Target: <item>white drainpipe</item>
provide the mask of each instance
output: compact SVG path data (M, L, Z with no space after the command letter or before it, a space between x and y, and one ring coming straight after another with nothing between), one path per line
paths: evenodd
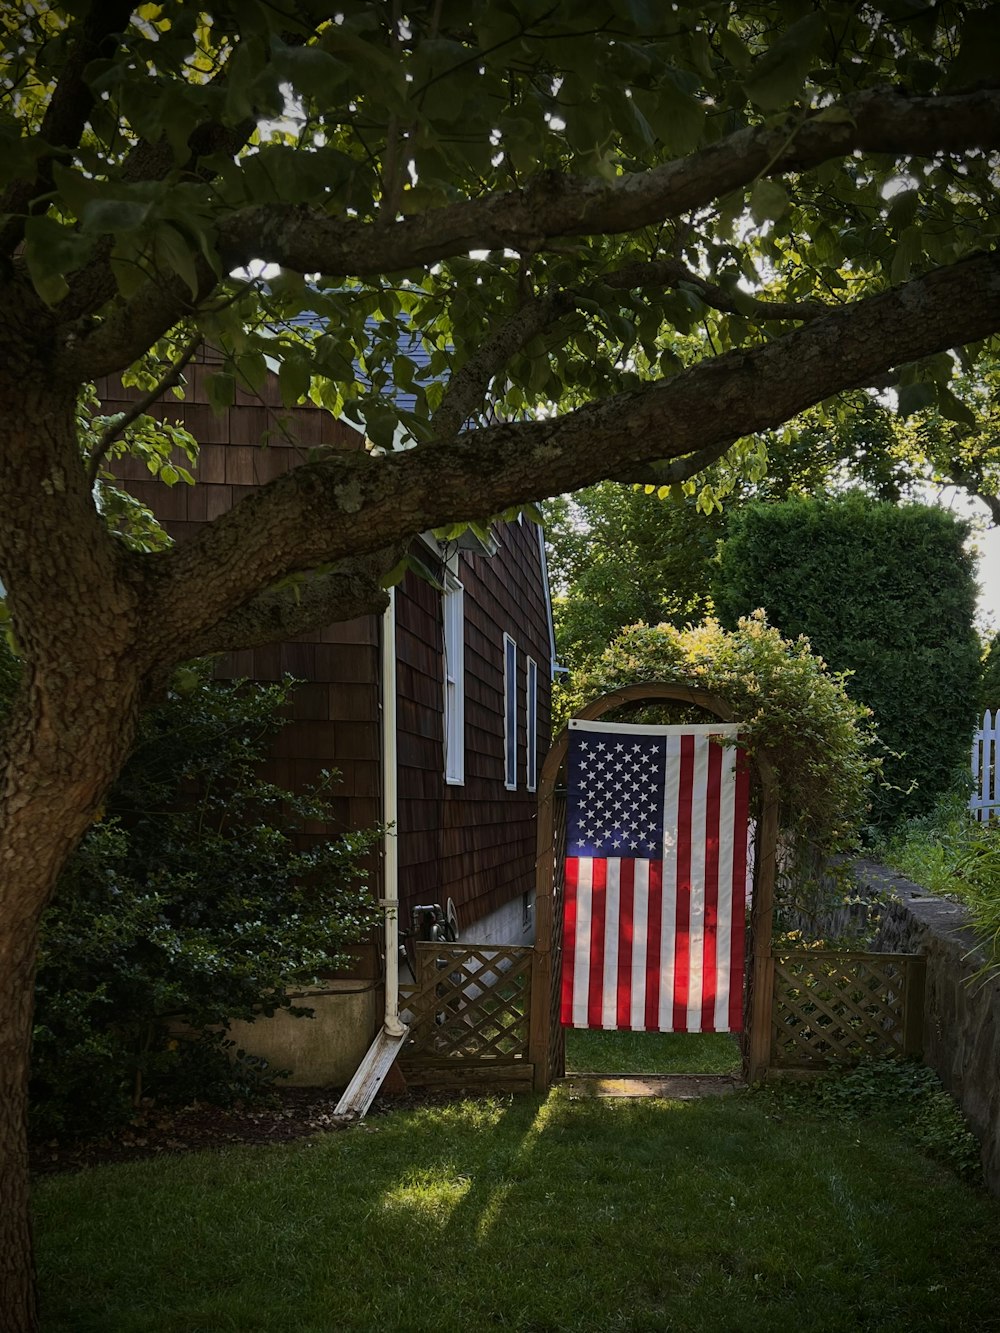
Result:
M385 1000L384 1029L391 1036L399 1036L407 1031L399 1016L399 979L398 858L397 823L398 816L397 783L396 684L395 588L389 590L389 602L383 617L382 650L382 768L383 778L383 821L388 826L384 838L383 879L383 896L381 903L385 910Z

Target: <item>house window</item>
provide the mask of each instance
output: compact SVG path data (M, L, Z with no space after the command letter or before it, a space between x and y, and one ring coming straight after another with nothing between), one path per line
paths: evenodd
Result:
M464 731L464 588L460 581L449 571L445 575L445 583L442 601L443 624L444 688L444 718L443 733L446 783L464 785L465 736Z
M526 734L526 783L528 791L535 792L537 784L537 713L538 691L538 671L536 662L530 656L527 660Z
M504 637L504 727L505 749L505 787L510 790L515 790L517 786L517 711L516 707L517 661L517 651L515 641L505 632Z

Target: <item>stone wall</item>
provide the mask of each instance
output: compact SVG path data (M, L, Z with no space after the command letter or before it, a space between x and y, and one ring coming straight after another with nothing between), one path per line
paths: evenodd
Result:
M982 1159L987 1183L992 1192L1000 1196L1000 978L981 981L972 979L985 962L962 906L932 895L896 873L874 863L859 861L854 866L860 897L879 897L880 924L873 949L885 952L923 953L927 959L924 1011L924 1061L935 1070L959 1104L982 1145Z

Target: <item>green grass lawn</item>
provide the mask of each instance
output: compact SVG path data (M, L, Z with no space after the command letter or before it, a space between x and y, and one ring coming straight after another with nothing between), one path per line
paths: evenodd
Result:
M731 1073L739 1070L740 1054L735 1038L728 1034L670 1034L566 1029L566 1073L587 1072L613 1074Z
M470 1101L371 1119L359 1127L283 1147L193 1154L42 1179L35 1190L38 1253L45 1333L336 1332L340 1330L587 1330L658 1330L781 1333L989 1329L997 1326L1000 1205L911 1149L886 1123L821 1121L754 1093L681 1104L663 1101L573 1101L562 1089L547 1096Z

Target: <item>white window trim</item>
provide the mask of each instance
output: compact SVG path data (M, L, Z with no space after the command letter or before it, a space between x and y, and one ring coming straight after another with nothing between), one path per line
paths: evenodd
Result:
M465 785L464 668L464 586L449 569L445 572L442 599L443 686L444 703L443 733L445 780L448 785Z
M536 661L529 656L526 660L526 786L529 793L537 790L537 731L538 709L538 670Z
M507 790L517 790L517 649L515 640L505 632L503 636L504 663L503 680L504 704L504 785ZM513 692L513 709L511 709L511 698Z

